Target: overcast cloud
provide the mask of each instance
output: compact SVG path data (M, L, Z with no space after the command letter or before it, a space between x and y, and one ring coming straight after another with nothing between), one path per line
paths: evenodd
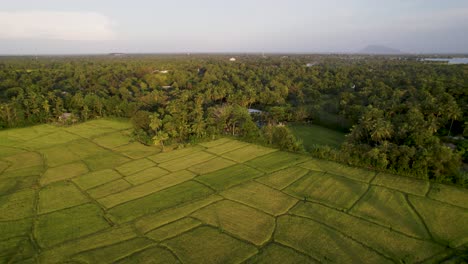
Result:
M84 53L131 52L336 52L356 52L368 45L383 45L409 52L439 53L446 52L468 53L468 0L395 0L391 1L359 0L239 0L235 1L201 0L196 1L186 0L134 0L130 1L116 0L16 0L3 2L0 6L0 54Z
M114 39L115 35L112 29L112 23L110 19L102 14L89 12L41 11L19 11L15 12L0 12L0 39L46 39L69 40L85 40L89 41Z

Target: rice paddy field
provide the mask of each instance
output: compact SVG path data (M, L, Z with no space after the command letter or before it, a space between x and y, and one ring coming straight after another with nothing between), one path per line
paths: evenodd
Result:
M145 146L130 140L131 126L125 121L100 119L68 127L45 125L0 131L0 263L325 263L459 263L468 249L468 190L460 188L368 171L224 138L182 149L162 152L156 147Z

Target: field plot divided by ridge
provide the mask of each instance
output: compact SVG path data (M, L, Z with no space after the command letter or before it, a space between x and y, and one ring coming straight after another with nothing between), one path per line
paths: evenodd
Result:
M195 144L186 148L162 151L157 146L145 146L130 139L131 124L124 120L100 119L66 127L46 125L0 131L0 262L76 263L241 263L326 263L330 262L403 263L435 262L448 258L468 245L468 191L460 188L360 169L226 138Z

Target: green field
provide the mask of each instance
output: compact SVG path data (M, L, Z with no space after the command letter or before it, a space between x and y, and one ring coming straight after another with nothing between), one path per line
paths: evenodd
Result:
M316 145L327 145L334 148L339 148L345 139L345 133L338 131L326 128L318 125L312 124L291 124L289 127L297 139L303 140L304 149L308 150L312 149Z
M378 173L224 138L183 149L161 152L159 148L144 146L130 140L131 125L125 121L100 119L68 127L40 126L0 131L0 249L0 263L278 263L436 263L468 250L468 190L419 180ZM327 131L316 129L312 142L337 146L343 135L326 137Z

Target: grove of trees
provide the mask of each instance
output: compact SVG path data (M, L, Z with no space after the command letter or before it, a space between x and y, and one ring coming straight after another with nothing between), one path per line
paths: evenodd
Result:
M253 55L239 55L236 62L229 62L229 55L137 55L118 57L101 56L51 57L0 57L0 128L9 128L57 121L63 113L71 113L80 121L107 116L131 118L135 128L134 137L145 144L157 144L163 147L169 144L181 144L226 135L257 143L276 146L287 151L302 151L301 144L283 124L290 122L311 122L348 133L346 141L339 150L318 145L311 154L349 164L439 181L464 185L468 184L463 164L468 163L468 143L463 137L468 136L468 65L449 65L419 61L416 57L331 55L272 55L267 58ZM247 108L261 109L263 114L251 115ZM306 68L311 61L314 66Z

